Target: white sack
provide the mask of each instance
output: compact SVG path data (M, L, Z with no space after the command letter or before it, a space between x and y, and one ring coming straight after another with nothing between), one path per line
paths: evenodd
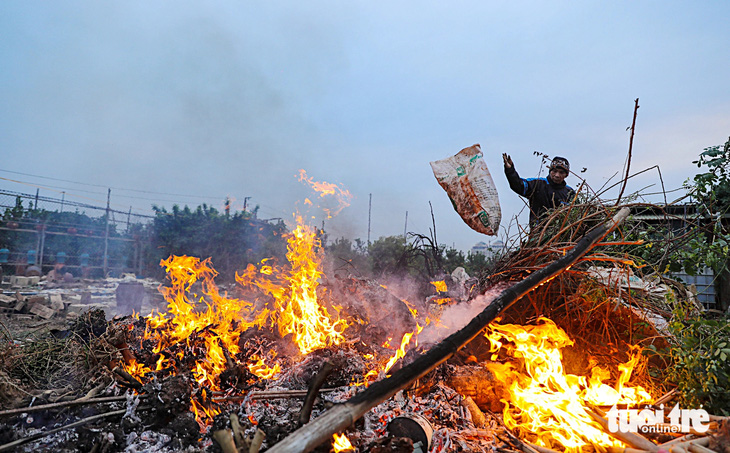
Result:
M454 156L430 163L434 174L439 183L447 193L455 209L466 223L474 230L487 235L496 235L501 221L501 211L496 187L485 162L479 144L476 144L468 148L463 149Z

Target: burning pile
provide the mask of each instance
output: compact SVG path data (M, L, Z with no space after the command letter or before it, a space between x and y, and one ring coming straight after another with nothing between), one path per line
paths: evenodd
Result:
M161 264L166 268L171 285L161 289L168 303L168 312L150 316L145 320L141 351L151 350L143 365L134 360L124 368L128 373L144 381L146 373L157 375L191 373L200 390L194 393L192 409L203 426L220 411L207 402L213 392L240 389L258 379L277 379L284 365L299 360L296 356L282 357L277 347L286 348L282 341L275 342L266 350L252 353L252 346L264 346L254 334L264 332L293 343L302 357L321 349L339 346L347 340L345 334L350 324L335 313L343 307L333 306L334 314L323 304L318 293L319 280L322 276L319 240L314 229L300 223L288 237L288 266L279 266L265 262L260 266L249 265L243 273L235 275L241 293L251 295L253 299L235 298L221 292L213 280L217 274L209 261L191 257L172 257ZM363 356L369 368L360 384L376 378L382 372L387 372L404 354L414 332L403 334L400 346L390 358L381 357L379 348ZM196 302L190 291L199 282L201 294ZM221 376L229 373L226 389L222 387ZM389 338L383 348L390 349ZM240 373L243 367L251 374ZM232 372L238 379L229 379Z
M265 260L236 274L236 287L223 290L215 283L217 273L209 259L175 255L162 262L170 284L159 288L167 301L167 312L114 321L99 335L84 334L90 348L105 354L93 354L98 383L96 393L106 393L106 398L84 398L74 403L99 409L104 403L118 406L104 416L123 416L121 424L104 424L93 435L95 448L110 451L210 451L214 441L225 452L267 450L335 404L347 402L365 388L424 356L424 342L432 346L465 324L511 284L567 252L572 241L543 243L504 258L496 272L481 278L481 297L466 301L454 295L472 294L472 288L454 287L458 283L432 280L433 292L429 299L405 301L372 281L324 276L320 232L296 215L297 225L287 237L287 263ZM624 448L627 444L608 434L600 421L602 411L615 406L635 406L652 403L665 390L644 372L649 365L637 346L664 341L654 326L638 322L634 304L622 304L619 285L590 276L590 262L609 261L626 269L627 259L593 253L569 271L549 280L504 313L504 322L495 323L448 361L366 413L360 422L330 438L333 451L414 451L413 441L422 441L422 451L482 451L487 448L516 449L542 448L575 452ZM396 431L396 420L416 420L416 433L397 440L385 437ZM31 436L28 413L15 412L7 426ZM345 194L339 187L313 181L302 172L300 178L324 193ZM53 441L53 448L80 442L83 432Z

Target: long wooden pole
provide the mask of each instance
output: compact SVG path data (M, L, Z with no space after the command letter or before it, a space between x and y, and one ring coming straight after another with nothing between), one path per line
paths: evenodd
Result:
M633 141L634 137L637 113L639 106L638 102L640 98L636 98L632 124L631 129L630 140L625 175L623 179L623 184L619 193L618 197L616 201L616 206L618 206L627 184L632 155Z
M565 255L505 290L478 315L463 328L448 337L408 365L394 372L390 377L374 383L368 388L347 401L332 408L319 417L294 432L267 451L271 453L309 452L325 442L331 440L333 434L346 429L369 410L391 397L447 360L478 335L492 321L503 311L512 305L524 295L543 283L556 276L576 262L629 215L630 210L624 207L610 220L590 231Z

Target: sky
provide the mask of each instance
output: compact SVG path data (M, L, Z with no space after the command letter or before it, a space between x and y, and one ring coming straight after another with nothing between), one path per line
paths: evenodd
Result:
M284 218L287 222L313 192L297 178L301 168L314 180L336 183L353 195L350 206L324 224L329 236L367 239L369 222L371 239L411 232L428 235L435 220L438 243L467 251L477 242L497 239L473 231L459 218L428 164L479 142L498 191L502 212L501 239L516 232L515 223L527 224L524 200L510 190L502 169L502 153L510 154L521 177L545 176L545 169L534 152L567 157L577 173L566 180L576 188L582 176L593 190L617 182L626 162L635 99L639 99L630 173L658 166L630 180L625 194L678 189L699 170L692 162L705 147L722 144L730 137L729 31L730 3L722 1L400 1L121 1L7 0L0 5L0 190L40 194L104 206L108 187L116 209L150 214L152 206L207 204L222 210L224 198L232 197L234 210L259 205L259 218ZM313 211L314 223L320 226L324 216ZM683 194L677 190L666 195L670 202ZM604 196L616 198L618 187ZM645 195L650 202L664 197Z

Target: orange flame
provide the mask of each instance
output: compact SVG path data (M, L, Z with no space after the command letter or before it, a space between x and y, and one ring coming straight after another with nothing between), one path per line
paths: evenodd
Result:
M346 435L342 434L342 435L335 433L333 436L333 448L335 453L338 453L348 451L354 451L354 448L349 440Z
M307 183L323 198L330 195L335 197L338 205L333 211L328 208L323 208L329 218L331 218L339 213L341 210L350 205L350 202L353 196L349 191L334 184L325 182L315 182L312 178L307 176L305 170L301 169L299 171L299 180ZM312 203L308 199L307 202Z
M272 326L276 325L282 337L292 333L292 339L297 345L302 354L307 354L317 349L342 343L344 339L342 333L348 325L344 319L332 320L326 308L319 304L316 291L319 284L321 256L319 251L321 246L315 228L300 223L289 236L287 258L291 266L289 271L272 267L264 273L272 278L257 278L255 266L250 265L244 274L236 274L236 280L244 286L255 286L271 294L275 300L275 306L270 315Z
M372 369L365 374L363 378L364 382L354 383L354 385L365 385L369 382L376 379L380 376L385 375L395 364L400 359L404 357L406 353L406 349L414 335L417 337L423 329L418 323L414 332L408 332L403 335L400 346L383 366ZM390 348L389 341L388 341L382 346L385 347ZM418 342L414 340L414 346L417 346Z
M431 281L430 283L435 287L438 292L447 292L448 290L447 285L445 281Z
M166 269L171 286L159 288L168 303L168 313L153 314L148 318L145 339L152 339L157 345L152 352L159 353L167 347L182 342L190 347L193 336L202 340L206 348L206 357L196 363L192 370L194 379L201 385L213 389L218 389L217 378L226 368L227 362L226 354L234 355L241 351L238 345L240 333L253 326L262 326L266 320L266 312L254 316L251 303L222 295L213 281L217 273L212 267L209 259L203 260L194 257L180 256L173 256L161 263ZM206 305L208 310L200 311L194 310L196 302L190 299L189 292L193 284L202 279L202 292L209 300L200 296L198 301ZM161 369L170 364L167 357L161 356L156 365L156 369Z
M272 368L265 364L264 359L255 354L250 356L249 360L256 362L254 363L249 363L248 368L251 373L263 379L269 379L276 380L278 374L281 370L280 364L276 363Z
M652 400L651 396L643 387L629 387L625 385L641 357L636 353L628 363L621 366L621 374L614 388L602 383L611 373L599 367L594 367L590 378L565 373L561 361L561 348L574 344L567 334L548 319L541 318L542 324L534 326L500 325L492 323L486 336L490 341L494 359L498 350L503 347L511 355L524 363L524 372L512 364L491 363L487 365L495 377L509 386L510 396L509 401L502 399L505 406L503 416L505 425L537 445L552 448L560 446L571 452L580 452L585 446L603 447L610 446L623 447L622 443L605 433L585 410L587 404L610 406L617 404L638 405Z

